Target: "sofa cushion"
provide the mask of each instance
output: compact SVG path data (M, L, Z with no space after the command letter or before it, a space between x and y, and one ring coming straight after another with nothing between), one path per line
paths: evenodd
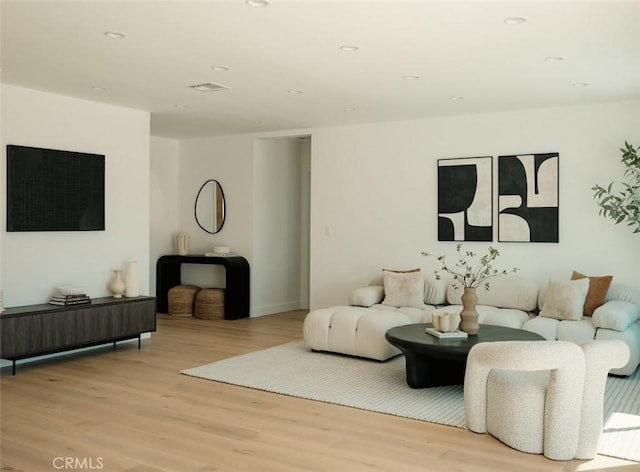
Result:
M621 332L625 330L634 322L640 318L640 306L623 301L616 300L607 302L595 310L592 317L593 325L598 328L606 328Z
M584 305L584 315L591 316L596 308L604 304L606 296L614 276L587 276L578 272L573 271L571 279L575 280L587 277L590 280L589 288Z
M595 338L595 332L596 330L591 321L591 318L587 317L580 320L564 320L560 321L557 328L556 337L557 340L570 341L576 343L592 340Z
M431 313L435 310L434 306L427 305L423 308L409 307L396 307L380 304L375 304L369 307L369 308L388 312L391 311L400 313L408 317L412 323L426 323L431 322Z
M538 303L538 293L539 289L537 283L532 280L525 277L515 276L506 276L491 279L489 291L479 286L476 292L478 299L478 304L504 308L516 309L526 311L532 311L537 309ZM462 287L454 287L450 283L447 293L447 299L448 303L458 305L462 303L461 297L464 292Z
M609 301L616 300L623 301L636 304L636 305L640 306L640 290L634 287L618 283L612 283L607 293L605 301Z
M408 307L424 308L424 279L420 271L403 272L383 270L383 284L385 297L381 304L397 307L410 306Z
M542 336L548 340L556 340L557 330L560 320L550 318L546 318L539 316L537 316L524 324L522 329L536 333Z
M576 280L550 280L546 292L544 304L539 316L563 320L579 320L583 318L584 305L589 287L589 278L583 278Z
M352 291L349 297L349 305L356 306L368 307L381 302L384 298L384 287L380 285L369 285L371 286L357 288Z

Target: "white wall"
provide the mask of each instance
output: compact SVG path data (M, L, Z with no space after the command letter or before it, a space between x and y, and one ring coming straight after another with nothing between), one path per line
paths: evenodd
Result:
M243 135L226 137L186 140L180 141L179 153L178 212L178 229L190 235L189 254L202 254L213 251L215 245L229 245L233 252L246 258L251 266L252 260L252 237L253 153L254 139ZM225 194L226 208L226 219L221 231L213 235L206 232L197 225L194 214L195 199L201 186L209 179L216 179L221 185ZM224 287L225 272L223 266L182 264L182 282L194 284L205 287Z
M6 232L6 165L0 166L0 195L3 195L0 211L2 257L0 268L5 307L45 303L59 285L73 284L84 285L92 297L110 296L108 285L115 267L125 268L128 260L138 260L140 294L149 294L149 154L150 117L148 113L45 93L2 84L1 89L1 134L3 162L6 158L6 144L14 144L104 154L106 155L105 183L106 191L106 230L85 232Z
M550 277L569 278L573 269L592 275L613 274L614 281L637 285L640 272L640 236L599 216L591 189L594 183L605 183L622 178L619 147L627 140L640 146L640 102L632 101L579 107L548 109L318 129L312 131L311 308L347 303L349 290L366 283L383 268L422 268L431 273L435 262L420 255L421 251L454 254L455 243L437 243L437 159L556 151L560 153L560 243L491 243L502 252L497 267L520 267L521 274L533 277L543 286ZM467 245L481 251L489 245L476 243ZM494 184L497 188L497 159L494 159ZM494 216L497 207L494 195Z
M156 281L155 277L156 271L156 264L159 257L166 254L177 254L176 239L178 231L178 175L179 141L175 140L156 137L151 137L150 182L150 247L149 270L150 275L149 290L151 295L155 297Z
M301 245L302 192L301 171L303 162L302 155L302 141L296 138L256 139L254 151L254 180L253 258L252 271L255 282L253 294L255 302L252 307L254 316L292 310L300 308L302 301L300 282L301 274Z
M640 268L640 239L627 228L600 217L590 189L596 183L619 181L624 170L618 149L626 140L640 146L640 101L584 106L350 126L286 132L275 135L241 135L229 137L179 141L179 230L189 232L192 238L192 252L204 253L215 244L227 244L252 263L255 255L253 185L255 139L311 134L311 178L310 309L346 303L350 290L367 282L383 268L407 268L420 267L431 273L435 262L420 255L422 250L453 255L455 243L437 243L437 186L436 181L437 159L556 151L560 153L560 243L490 243L501 251L498 267L520 267L521 274L534 278L542 287L551 277L568 278L574 269L592 275L612 274L616 282L637 285ZM211 177L222 183L227 199L228 209L226 227L217 235L209 235L197 227L193 215L194 199L201 184ZM252 272L252 307L261 305L255 291L266 277ZM206 268L199 274L191 271L196 281L211 276L211 269ZM490 244L476 243L466 246L483 251ZM497 190L497 159L494 159L494 186ZM494 217L497 208L494 195Z

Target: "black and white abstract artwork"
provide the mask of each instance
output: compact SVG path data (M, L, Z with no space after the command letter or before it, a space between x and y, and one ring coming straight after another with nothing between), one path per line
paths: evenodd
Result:
M438 159L438 241L492 241L493 235L492 200L493 173L492 156L470 158Z
M541 154L531 154L498 156L498 240L502 242L516 241L521 242L559 242L558 216L559 212L558 186L559 172L559 153L545 153Z

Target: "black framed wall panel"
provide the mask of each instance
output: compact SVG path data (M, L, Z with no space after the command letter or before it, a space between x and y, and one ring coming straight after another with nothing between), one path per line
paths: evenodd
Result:
M438 241L493 241L493 205L492 201L493 183L493 159L490 155L482 157L439 159L437 172L438 180Z

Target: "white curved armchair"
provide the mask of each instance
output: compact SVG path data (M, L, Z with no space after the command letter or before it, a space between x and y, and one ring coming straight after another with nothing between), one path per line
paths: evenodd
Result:
M464 388L464 399L467 428L475 432L491 434L513 448L530 453L541 453L552 459L594 458L602 429L603 401L605 384L608 371L627 362L630 353L625 343L617 340L602 341L591 341L580 345L566 341L508 341L476 344L471 350L468 357Z

